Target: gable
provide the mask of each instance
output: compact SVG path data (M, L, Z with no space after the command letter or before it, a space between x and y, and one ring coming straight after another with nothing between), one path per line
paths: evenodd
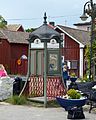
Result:
M8 26L7 24L7 29L11 31L19 31L24 32L24 29L22 25L18 24L9 24Z
M90 43L90 37L89 32L85 31L72 28L59 25L58 24L55 28L55 30L58 30L64 33L70 37L72 39L78 43L79 43L80 47L84 47L85 45Z

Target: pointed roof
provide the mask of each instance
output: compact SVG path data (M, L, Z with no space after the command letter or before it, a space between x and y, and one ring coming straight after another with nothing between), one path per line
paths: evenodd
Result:
M42 41L47 40L48 43L49 41L49 40L55 37L59 39L57 40L60 40L60 33L59 33L47 24L46 18L47 19L46 15L45 13L44 20L44 24L39 27L39 28L32 32L29 36L29 40L32 40L30 41L34 40L34 38L38 37L38 38L42 40Z
M55 29L59 29L73 39L77 42L80 43L84 44L82 45L90 44L90 32L82 30L77 29L64 26L60 25L57 25Z
M18 31L21 26L24 32L24 29L21 24L9 24L8 26L7 24L7 29L11 31Z
M29 33L25 32L16 31L4 30L1 29L0 32L0 38L7 39L9 43L15 43L24 44L28 44L28 41L27 40L29 36Z
M79 23L73 24L76 26L82 26L87 25L91 25L91 21L89 22Z

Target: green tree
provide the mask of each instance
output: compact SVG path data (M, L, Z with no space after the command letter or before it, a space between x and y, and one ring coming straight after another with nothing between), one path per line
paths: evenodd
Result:
M90 67L90 45L86 45L85 52L85 59L87 62L87 66L88 70L87 68L87 73L89 73ZM93 61L95 57L96 60L96 38L95 38L92 44L92 61Z
M0 28L6 28L7 22L8 21L4 21L6 20L0 15Z
M24 31L28 32L32 32L37 29L35 28L29 28Z

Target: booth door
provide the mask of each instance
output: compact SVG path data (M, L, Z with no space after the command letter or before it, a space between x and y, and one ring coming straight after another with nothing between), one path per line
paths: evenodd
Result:
M30 69L31 75L42 76L43 76L44 68L44 63L43 50L32 50L31 53L31 62L30 66L31 64Z

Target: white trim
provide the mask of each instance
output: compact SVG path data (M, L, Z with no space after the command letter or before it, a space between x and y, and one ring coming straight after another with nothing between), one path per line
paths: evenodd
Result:
M80 70L79 75L82 79L83 77L83 48L80 48L80 68L79 72Z
M76 39L73 37L68 33L62 29L57 25L54 29L58 28L59 29L71 38L78 43L79 43L80 47L84 47L84 45Z

